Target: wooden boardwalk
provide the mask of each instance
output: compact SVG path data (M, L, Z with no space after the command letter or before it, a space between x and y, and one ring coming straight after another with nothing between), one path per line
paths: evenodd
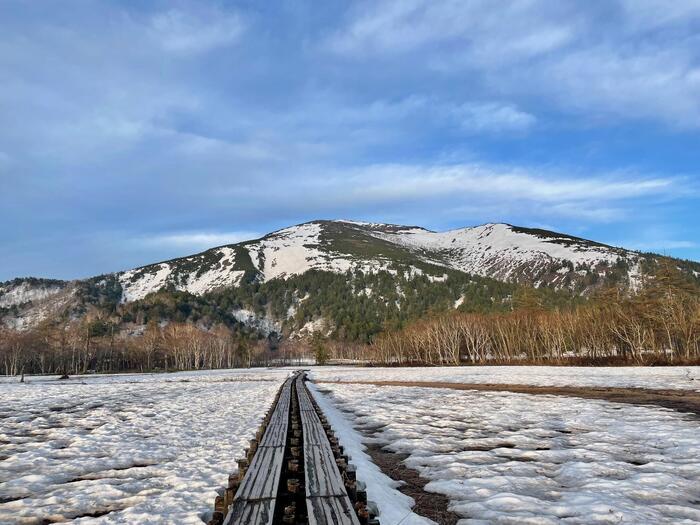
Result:
M305 490L306 496L306 508L309 524L316 525L359 525L359 521L345 487L345 483L337 464L335 455L323 424L311 399L303 380L296 383L296 387L303 431L304 451L304 470L306 478Z
M229 486L222 496L217 497L211 525L274 525L281 524L304 525L370 525L379 523L367 510L366 492L358 489L354 468L350 465L328 423L306 386L304 373L296 373L281 386L272 409L268 412L256 438L252 440L245 459L239 460L239 474L229 478Z

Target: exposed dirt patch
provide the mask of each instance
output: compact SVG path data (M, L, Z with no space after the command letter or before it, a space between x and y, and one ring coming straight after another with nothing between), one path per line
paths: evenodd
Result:
M455 525L461 517L452 512L448 511L449 499L442 495L425 491L424 487L430 481L419 476L417 471L407 467L404 462L408 455L393 453L382 449L380 445L368 444L366 451L382 472L393 479L404 483L398 490L414 499L415 505L412 510L416 513L432 520L441 525Z
M363 384L379 386L394 386L436 388L442 388L458 390L495 391L504 391L517 393L554 395L604 400L621 403L658 406L700 416L700 393L695 391L677 390L656 390L632 388L606 387L560 387L538 386L511 384L476 384L437 382L372 381L318 381L319 384L327 383L344 384Z

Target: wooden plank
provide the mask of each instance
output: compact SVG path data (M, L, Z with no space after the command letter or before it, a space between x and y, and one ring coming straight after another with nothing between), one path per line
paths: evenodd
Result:
M285 447L289 423L289 412L293 395L297 394L304 436L304 455L306 503L310 525L360 525L346 491L329 442L320 419L312 403L310 395L302 381L288 379L283 386L279 399L270 417L265 433L225 518L224 525L272 525L283 465Z
M307 498L307 509L309 525L360 525L348 496L342 497L321 497Z
M315 412L303 412L301 415L301 419L303 431L304 443L304 447L310 446L327 445L330 449L330 445L325 430L321 424L320 420Z
M298 382L297 383L297 392L300 406L300 410L309 410L314 408L312 404L309 396L306 390L305 386Z
M297 381L297 390L299 401L300 409L303 413L303 411L315 411L315 407L312 403L311 396L302 381Z
M235 496L235 500L253 500L265 498L274 498L277 494L284 458L284 447L260 447L257 451Z
M260 444L237 492L234 501L244 501L276 498L283 465L288 423L289 401L293 379L289 378L285 381L279 401L274 410Z
M224 520L224 525L272 525L284 459L284 455L289 422L289 413L291 405L291 399L294 392L294 377L289 377L283 384L276 404L270 417L264 434Z
M316 411L301 411L301 418L304 436L304 464L306 480L306 497L342 496L347 495L342 478L336 464L334 455L327 436ZM301 384L300 399L302 396L302 392L308 396L308 392L305 385Z
M275 500L249 501L244 501L240 500L231 505L229 513L224 521L224 525L272 525L274 514Z
M291 394L291 388L293 379L289 377L285 382L282 388L282 393L274 410L271 416L266 430L260 443L259 447L276 447L285 445L288 428L289 413Z
M337 468L333 454L330 447L321 445L306 447L304 450L304 462L306 482L306 497L342 496L347 494L343 481Z
M285 445L288 427L288 418L277 418L271 419L260 443L259 447L284 447Z

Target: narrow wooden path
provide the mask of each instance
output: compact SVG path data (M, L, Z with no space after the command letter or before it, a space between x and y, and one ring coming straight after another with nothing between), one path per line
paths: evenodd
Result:
M209 525L274 525L281 524L304 525L378 525L379 521L368 509L367 495L363 484L356 479L355 471L327 420L305 385L306 378L304 372L297 372L284 382L244 458L238 461L239 469L237 475L230 476L228 488L216 498L215 511Z

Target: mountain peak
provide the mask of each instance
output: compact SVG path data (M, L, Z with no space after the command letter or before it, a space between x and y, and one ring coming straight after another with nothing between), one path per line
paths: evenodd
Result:
M313 271L341 274L348 272L370 274L385 272L392 275L425 275L439 281L451 272L537 286L547 286L584 293L609 280L635 288L640 280L642 261L653 257L568 235L540 229L520 227L504 223L492 223L438 232L419 227L342 219L338 220L315 220L278 230L261 238L214 248L197 254L86 280L69 282L23 279L0 284L0 308L9 309L23 307L34 312L31 323L41 318L56 305L60 306L75 299L82 289L99 289L124 303L140 300L152 293L164 290L177 290L199 295L252 282L264 283L279 279L284 280ZM678 262L689 267L695 275L700 275L700 264Z

